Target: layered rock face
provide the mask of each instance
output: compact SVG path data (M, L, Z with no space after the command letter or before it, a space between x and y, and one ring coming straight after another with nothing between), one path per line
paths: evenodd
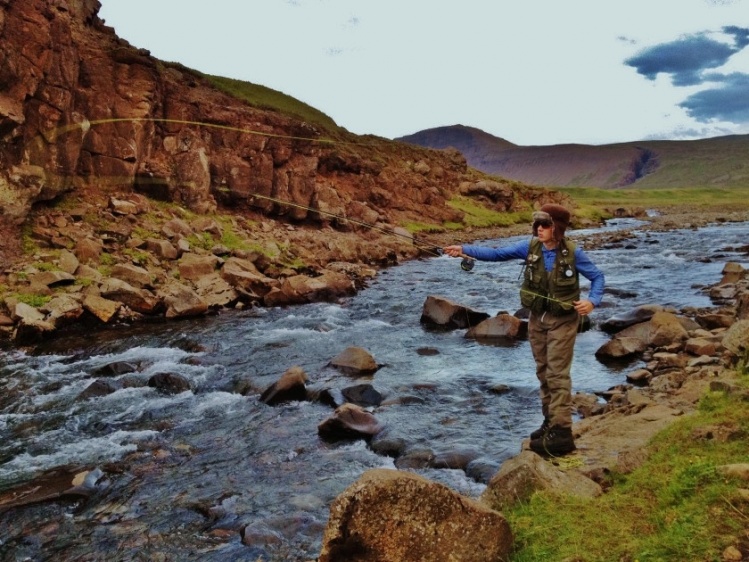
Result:
M358 137L340 129L331 131L278 112L258 109L215 89L197 73L172 64L164 64L119 38L97 15L101 4L96 0L0 0L0 213L5 228L23 222L34 203L52 200L67 192L85 188L137 191L150 196L179 203L201 214L221 206L240 209L249 208L295 220L335 222L338 215L369 223L393 223L399 218L443 220L458 220L462 214L445 205L446 198L468 180L465 160L456 152L436 152L369 137ZM251 196L264 196L298 205L285 205Z

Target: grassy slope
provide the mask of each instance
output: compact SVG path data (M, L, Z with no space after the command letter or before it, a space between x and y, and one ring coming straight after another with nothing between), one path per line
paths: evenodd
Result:
M743 135L680 142L654 141L640 144L658 153L660 165L656 172L644 177L636 183L636 187L641 188L697 187L708 188L714 187L749 188L749 136Z
M721 560L724 549L740 541L742 547L749 547L749 508L738 490L747 484L725 475L717 468L723 465L749 462L749 456L743 436L749 431L749 414L745 397L749 382L749 375L739 374L740 390L732 393L710 392L702 398L697 414L687 416L657 436L650 445L652 454L645 464L630 474L613 474L614 485L602 496L594 500L559 498L547 493L537 493L529 501L505 513L516 536L516 550L512 562L559 561L608 561L617 562L654 561L669 562ZM703 429L717 426L730 429L735 437L725 440L694 437Z
M319 125L330 131L340 130L334 120L319 110L283 93L267 87L239 80L211 75L202 75L217 88L256 107L264 109L293 115L305 121Z
M553 188L564 187L585 187L618 188L622 186L640 188L728 187L732 188L749 187L749 135L738 135L690 141L642 141L604 145L588 145L572 144L545 146L513 146L503 139L495 137L477 129L455 126L433 129L407 136L406 141L442 149L447 144L463 152L471 165L485 172L529 183ZM647 151L653 152L658 163L656 169L633 182L637 160Z

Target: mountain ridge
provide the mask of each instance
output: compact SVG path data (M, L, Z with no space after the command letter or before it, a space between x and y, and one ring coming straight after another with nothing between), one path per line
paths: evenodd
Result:
M745 160L749 150L749 135L730 135L705 139L636 141L603 145L565 144L542 146L520 146L476 128L463 125L452 125L425 130L393 139L427 148L442 149L452 148L462 153L470 166L486 173L529 184L554 188L567 187L595 187L607 189L634 187L640 188L729 187L746 186L749 182L749 163Z

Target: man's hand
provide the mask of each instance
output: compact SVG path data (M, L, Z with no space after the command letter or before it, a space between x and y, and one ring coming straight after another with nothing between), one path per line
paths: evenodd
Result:
M589 314L593 311L594 307L593 303L588 300L579 300L573 302L574 308L581 316L585 316Z

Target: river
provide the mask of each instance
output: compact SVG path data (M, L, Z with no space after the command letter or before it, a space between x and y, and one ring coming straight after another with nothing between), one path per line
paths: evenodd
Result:
M438 294L491 314L518 309L520 263L478 263L471 272L462 271L456 258L440 257L408 262L381 272L363 291L338 303L321 303L285 308L233 311L195 320L121 327L96 333L61 337L31 353L12 349L0 350L0 490L34 479L57 466L102 471L89 499L41 503L0 513L0 560L312 560L317 556L331 501L370 467L394 467L393 459L373 452L363 440L329 444L318 438L317 425L332 414L332 408L318 402L295 402L273 407L260 403L258 394L291 366L301 366L310 378L309 387L341 388L368 381L391 402L373 411L392 437L404 439L409 450L471 450L481 466L494 468L519 452L521 441L542 421L529 342L487 344L464 338L464 331L427 331L419 322L425 297ZM607 277L606 303L592 314L594 328L578 336L573 365L573 391L596 392L620 383L637 364L605 366L593 354L608 338L594 323L641 304L711 307L703 287L719 281L725 261L737 261L749 267L741 249L749 239L749 223L731 223L665 232L636 231L626 242L588 251ZM78 395L98 377L97 370L116 363L134 364L136 371L111 377L142 382L157 373L178 373L189 380L193 390L172 396L140 384L128 385L110 395L81 400ZM382 366L373 377L358 380L328 367L329 360L349 346L363 346ZM418 469L421 474L466 495L477 497L486 484L460 469ZM634 227L638 221L610 221L603 231ZM254 540L242 545L239 530L245 528ZM509 387L508 393L491 392L499 384ZM572 237L581 238L593 231L577 231ZM485 242L504 245L515 239Z

